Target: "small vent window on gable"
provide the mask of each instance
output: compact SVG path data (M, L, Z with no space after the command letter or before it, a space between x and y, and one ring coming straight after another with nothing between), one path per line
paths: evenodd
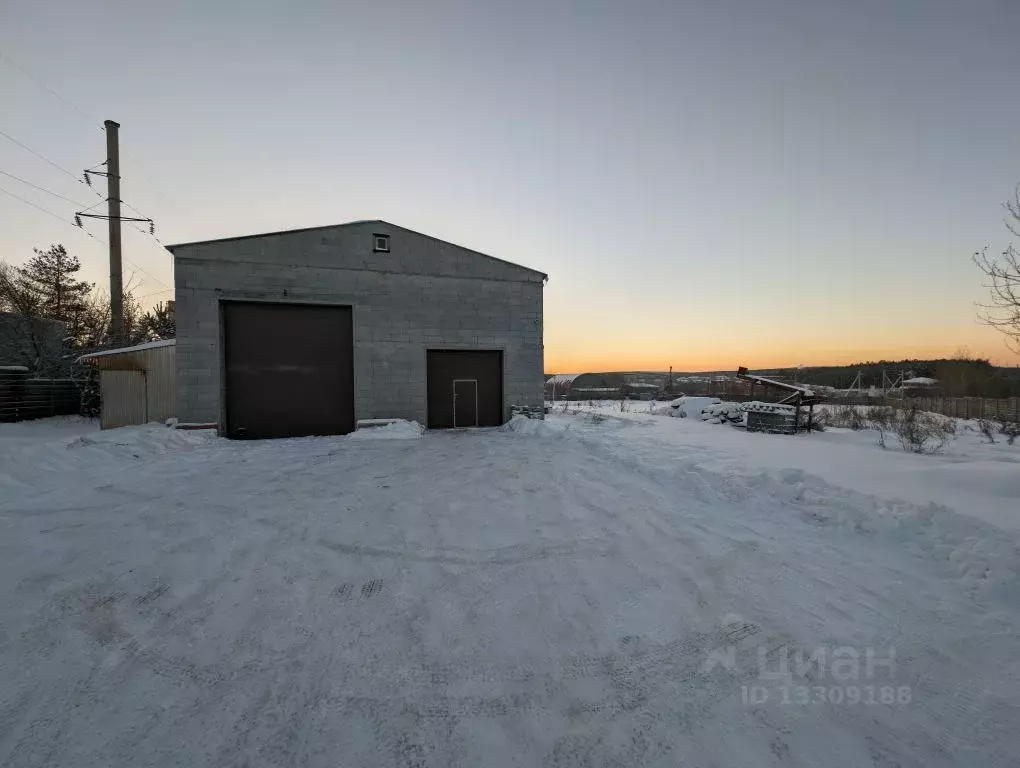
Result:
M373 252L390 252L390 239L389 235L383 234L373 234Z

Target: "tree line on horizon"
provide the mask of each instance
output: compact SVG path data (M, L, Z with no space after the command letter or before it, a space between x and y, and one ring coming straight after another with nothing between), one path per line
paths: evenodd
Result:
M949 358L927 359L908 359L892 361L873 361L837 366L818 366L798 368L770 369L771 373L789 380L795 379L803 383L845 389L853 385L860 373L859 385L862 389L887 387L902 377L906 379L923 377L937 380L939 394L951 397L991 397L996 398L1020 396L1020 368L993 366L988 359L974 357L964 348Z
M967 396L997 398L1020 397L1020 367L993 366L988 359L975 357L964 347L948 358L884 360L859 362L840 365L759 368L751 369L751 373L785 381L844 389L858 386L863 389L888 387L901 378L927 377L939 381L937 393L949 397ZM609 372L632 377L636 380L663 380L667 372L633 371L629 372ZM733 370L710 371L673 371L674 380L690 376L733 375ZM856 382L859 373L861 381Z

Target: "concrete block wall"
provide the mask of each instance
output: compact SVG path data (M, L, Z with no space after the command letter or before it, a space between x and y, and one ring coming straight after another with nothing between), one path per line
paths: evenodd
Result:
M353 306L354 338L355 418L401 417L426 423L426 349L498 349L503 351L505 416L513 404L541 407L544 399L542 307L544 274L381 222L366 222L330 228L172 247L175 257L177 340L177 416L183 422L224 424L220 303L233 300L339 304ZM373 253L372 235L390 235L390 253Z

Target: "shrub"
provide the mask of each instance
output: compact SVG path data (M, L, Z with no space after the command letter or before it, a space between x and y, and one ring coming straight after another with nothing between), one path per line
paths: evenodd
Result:
M869 409L866 417L867 425L878 432L878 443L883 449L887 447L885 441L886 433L892 429L894 419L895 409L889 406L876 406Z
M920 454L932 454L941 452L956 435L955 420L940 415L920 410L917 405L912 405L907 408L893 409L889 426L897 436L904 451Z
M1013 445L1020 434L1020 422L1016 421L1004 421L1000 426L1000 434L1006 437L1007 443L1009 445Z
M877 429L890 429L895 415L896 409L890 406L875 406L868 410L866 419L869 427Z
M994 435L998 427L998 425L992 420L982 418L977 420L978 428L982 435L987 439L989 443L995 444L996 442Z
M811 431L824 432L829 424L830 413L825 409L820 408L814 411L811 421ZM807 431L808 426L808 413L806 409L801 411L798 429Z
M825 423L827 426L847 428L854 430L862 430L869 426L865 417L856 405L849 403L843 403L825 409L826 416Z

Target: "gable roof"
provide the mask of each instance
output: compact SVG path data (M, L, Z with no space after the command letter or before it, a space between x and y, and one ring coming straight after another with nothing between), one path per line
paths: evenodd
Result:
M357 220L335 224L261 233L172 244L164 246L173 253L176 248L206 245L250 239L336 229L353 226L368 224L381 224L452 246L475 255L498 262L539 275L544 281L548 277L546 273L478 251L414 230L379 219L372 220Z

